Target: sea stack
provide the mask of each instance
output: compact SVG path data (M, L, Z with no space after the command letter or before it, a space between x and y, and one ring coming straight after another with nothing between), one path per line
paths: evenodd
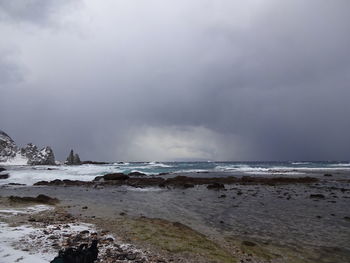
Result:
M65 164L70 165L80 165L81 163L81 162L80 158L78 154L74 154L74 152L75 151L71 150L66 160Z

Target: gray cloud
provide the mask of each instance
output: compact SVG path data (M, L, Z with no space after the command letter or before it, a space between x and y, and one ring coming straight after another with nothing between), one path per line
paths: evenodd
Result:
M51 19L51 17L57 14L61 7L69 3L76 2L76 0L63 0L59 1L49 0L41 1L43 0L24 0L26 1L18 0L13 0L9 1L5 0L0 0L0 20L10 22L16 23L23 22L28 22L34 24L39 24L48 23Z
M197 159L249 160L348 159L350 123L349 119L350 75L350 22L347 12L350 8L348 1L303 1L283 2L275 0L242 2L238 1L142 1L138 2L108 1L103 3L91 0L63 15L55 15L56 23L64 22L58 31L52 32L40 27L29 33L24 28L15 28L10 24L18 21L32 23L38 8L46 14L41 14L41 24L52 13L53 6L39 5L33 0L33 10L23 14L6 9L12 20L0 25L0 31L13 33L5 43L16 46L20 55L16 56L18 65L25 69L21 82L13 82L1 86L3 101L0 106L1 127L21 143L32 141L38 144L51 144L59 158L64 158L71 146L82 154L83 159L116 160ZM2 83L17 71L0 61L0 68L7 66L0 76Z

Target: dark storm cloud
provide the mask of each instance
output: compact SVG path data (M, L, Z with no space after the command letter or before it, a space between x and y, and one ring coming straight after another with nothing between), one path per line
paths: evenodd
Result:
M51 16L55 14L59 9L61 7L68 3L74 2L77 0L62 0L58 1L52 0L9 0L0 0L0 20L5 21L18 23L19 22L28 22L36 24L46 23L50 20Z
M52 145L61 160L71 147L78 150L84 159L194 159L249 160L349 159L350 105L348 101L350 94L350 22L347 12L350 6L348 1L256 1L246 2L237 1L179 1L175 3L164 1L146 1L134 2L112 1L103 4L97 1L85 1L83 8L70 12L69 27L62 27L54 33L39 29L33 35L19 29L14 30L13 42L17 43L20 54L18 64L28 70L22 77L27 81L15 82L2 92L4 101L0 106L1 127L22 144L31 140L36 143ZM13 73L8 65L0 77L5 79ZM11 19L24 21L28 17L17 12ZM47 12L42 17L50 14L52 7L38 5ZM8 26L2 26L0 30L9 31Z

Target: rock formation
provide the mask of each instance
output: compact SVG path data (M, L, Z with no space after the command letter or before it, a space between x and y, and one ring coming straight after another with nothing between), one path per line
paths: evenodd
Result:
M25 147L21 148L18 147L9 135L4 132L0 130L0 162L8 162L16 164L14 160L19 159L23 163L20 164L39 165L55 165L55 157L53 151L51 147L47 146L39 150L35 144L29 143Z
M7 161L7 160L15 157L18 151L18 148L13 140L4 132L0 130L0 162L4 162Z
M71 150L66 160L65 164L70 165L78 165L82 164L82 163L78 154L74 154L74 152L75 151Z

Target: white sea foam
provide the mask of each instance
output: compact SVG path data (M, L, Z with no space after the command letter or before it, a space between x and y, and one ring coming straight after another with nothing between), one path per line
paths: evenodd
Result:
M141 192L156 192L164 190L158 187L147 187L143 188L137 187L131 187L127 186L125 189L128 191Z
M72 180L91 181L97 176L109 173L122 172L125 170L112 165L108 166L100 165L83 165L79 166L27 166L17 167L14 169L10 169L6 172L10 174L10 177L7 179L0 180L0 184L17 183L29 185L33 185L35 182L42 181L48 181L56 179L67 179Z
M339 163L337 164L330 164L330 166L335 167L345 167L345 168L349 167L350 169L350 163Z
M50 206L44 205L35 205L35 206L19 208L13 209L15 208L7 209L0 209L0 217L4 217L21 214L29 214L36 213L44 211L54 209Z
M12 166L20 166L27 165L28 159L25 157L19 154L16 154L16 156L12 158L10 158L5 162L0 162L0 165L5 166L11 165Z

